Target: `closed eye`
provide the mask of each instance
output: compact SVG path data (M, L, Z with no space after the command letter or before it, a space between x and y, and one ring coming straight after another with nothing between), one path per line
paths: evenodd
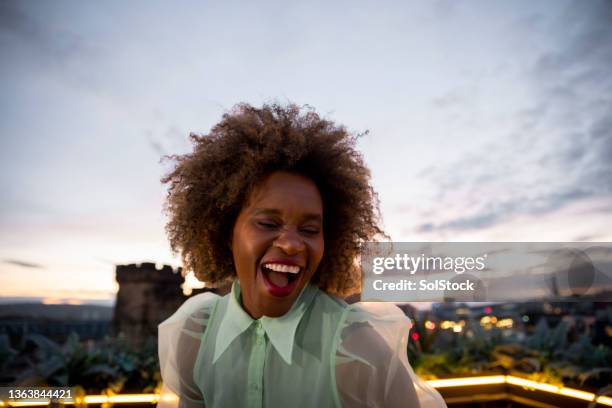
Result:
M272 222L262 221L258 221L257 224L258 225L266 229L273 229L277 228L277 224L276 224Z
M316 227L304 227L299 230L303 233L311 235L315 235L320 233L320 228Z

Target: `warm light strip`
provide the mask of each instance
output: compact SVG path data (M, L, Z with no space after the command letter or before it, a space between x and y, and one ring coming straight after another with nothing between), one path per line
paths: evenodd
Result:
M495 376L484 376L478 377L460 378L450 379L432 380L426 381L435 388L455 387L460 386L480 385L497 384L501 384L506 383L505 376L501 375Z
M440 388L479 385L507 384L520 386L566 396L568 397L590 401L595 400L595 394L570 388L563 387L561 388L550 384L542 383L513 376L508 376L499 375L495 376L488 376L434 380L427 381L427 383L435 388ZM152 404L158 402L160 398L160 394L121 394L112 396L100 395L91 395L83 397L86 404L100 404L109 403L111 404L148 403ZM10 402L0 401L0 407L10 406L15 407L46 406L50 402ZM612 407L612 397L600 396L596 398L596 402L600 404ZM75 402L67 402L66 405L73 405Z
M109 403L111 404L148 403L152 404L158 402L160 397L159 394L122 394L118 395L113 395L109 396L105 395L90 395L86 396L81 400L86 404L102 404ZM23 402L8 402L0 401L0 407L8 406L15 407L45 406L49 405L49 401ZM65 405L75 405L75 402L66 402Z
M595 397L596 396L592 393L586 392L574 389L568 388L561 388L559 392L562 395L570 396L571 397L588 401L593 401Z
M122 395L114 395L109 397L109 403L156 403L159 399L159 394L124 394Z
M122 403L156 403L159 399L159 394L120 394L118 395L113 395L109 396L101 395L92 395L84 397L84 402L87 404L98 404L109 403L113 404Z
M612 406L612 399L611 397L603 396L599 396L596 400L597 403L604 405Z
M106 395L88 395L90 396L85 396L83 399L86 404L102 404L108 402L108 396Z
M535 389L552 393L559 393L559 388L560 387L544 383L540 383L535 381L529 380L523 378L511 376L506 376L506 383L508 384L520 386L527 388Z
M574 389L565 387L558 387L553 385L541 383L512 376L507 376L506 382L509 384L521 386L528 388L531 388L543 391L566 396L587 401L595 401L603 405L612 406L612 398L601 396L596 399L596 395L592 393Z
M588 401L594 401L596 396L595 394L583 391L565 387L559 387L554 385L533 381L518 377L509 376L489 376L466 378L435 380L429 380L428 383L435 388L455 387L459 386L482 385L488 385L504 383L542 391ZM599 396L596 400L597 403L608 406L612 406L612 398L604 396Z

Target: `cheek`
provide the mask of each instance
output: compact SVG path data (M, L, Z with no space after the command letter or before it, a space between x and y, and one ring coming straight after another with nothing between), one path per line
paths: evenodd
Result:
M318 265L322 259L324 252L324 242L323 238L317 240L311 245L312 251L312 257L317 263L317 267Z
M235 231L232 242L232 254L236 271L236 272L240 278L246 271L247 266L249 257L248 240L243 231Z
M250 231L243 231L239 240L234 242L233 248L233 253L237 268L239 267L245 271L248 270L252 270L263 255L265 251L266 247L265 243L258 234L251 233Z

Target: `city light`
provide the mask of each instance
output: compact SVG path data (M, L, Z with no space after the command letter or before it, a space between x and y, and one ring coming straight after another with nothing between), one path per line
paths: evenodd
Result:
M440 323L440 328L443 330L447 330L449 329L456 333L458 333L462 332L466 324L465 320L461 320L458 322L446 320L445 320Z

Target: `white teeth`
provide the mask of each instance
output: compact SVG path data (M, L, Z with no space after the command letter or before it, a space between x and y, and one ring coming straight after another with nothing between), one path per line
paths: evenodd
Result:
M278 272L297 274L300 270L300 267L296 266L286 265L282 264L270 263L269 264L265 264L265 267L271 270Z

